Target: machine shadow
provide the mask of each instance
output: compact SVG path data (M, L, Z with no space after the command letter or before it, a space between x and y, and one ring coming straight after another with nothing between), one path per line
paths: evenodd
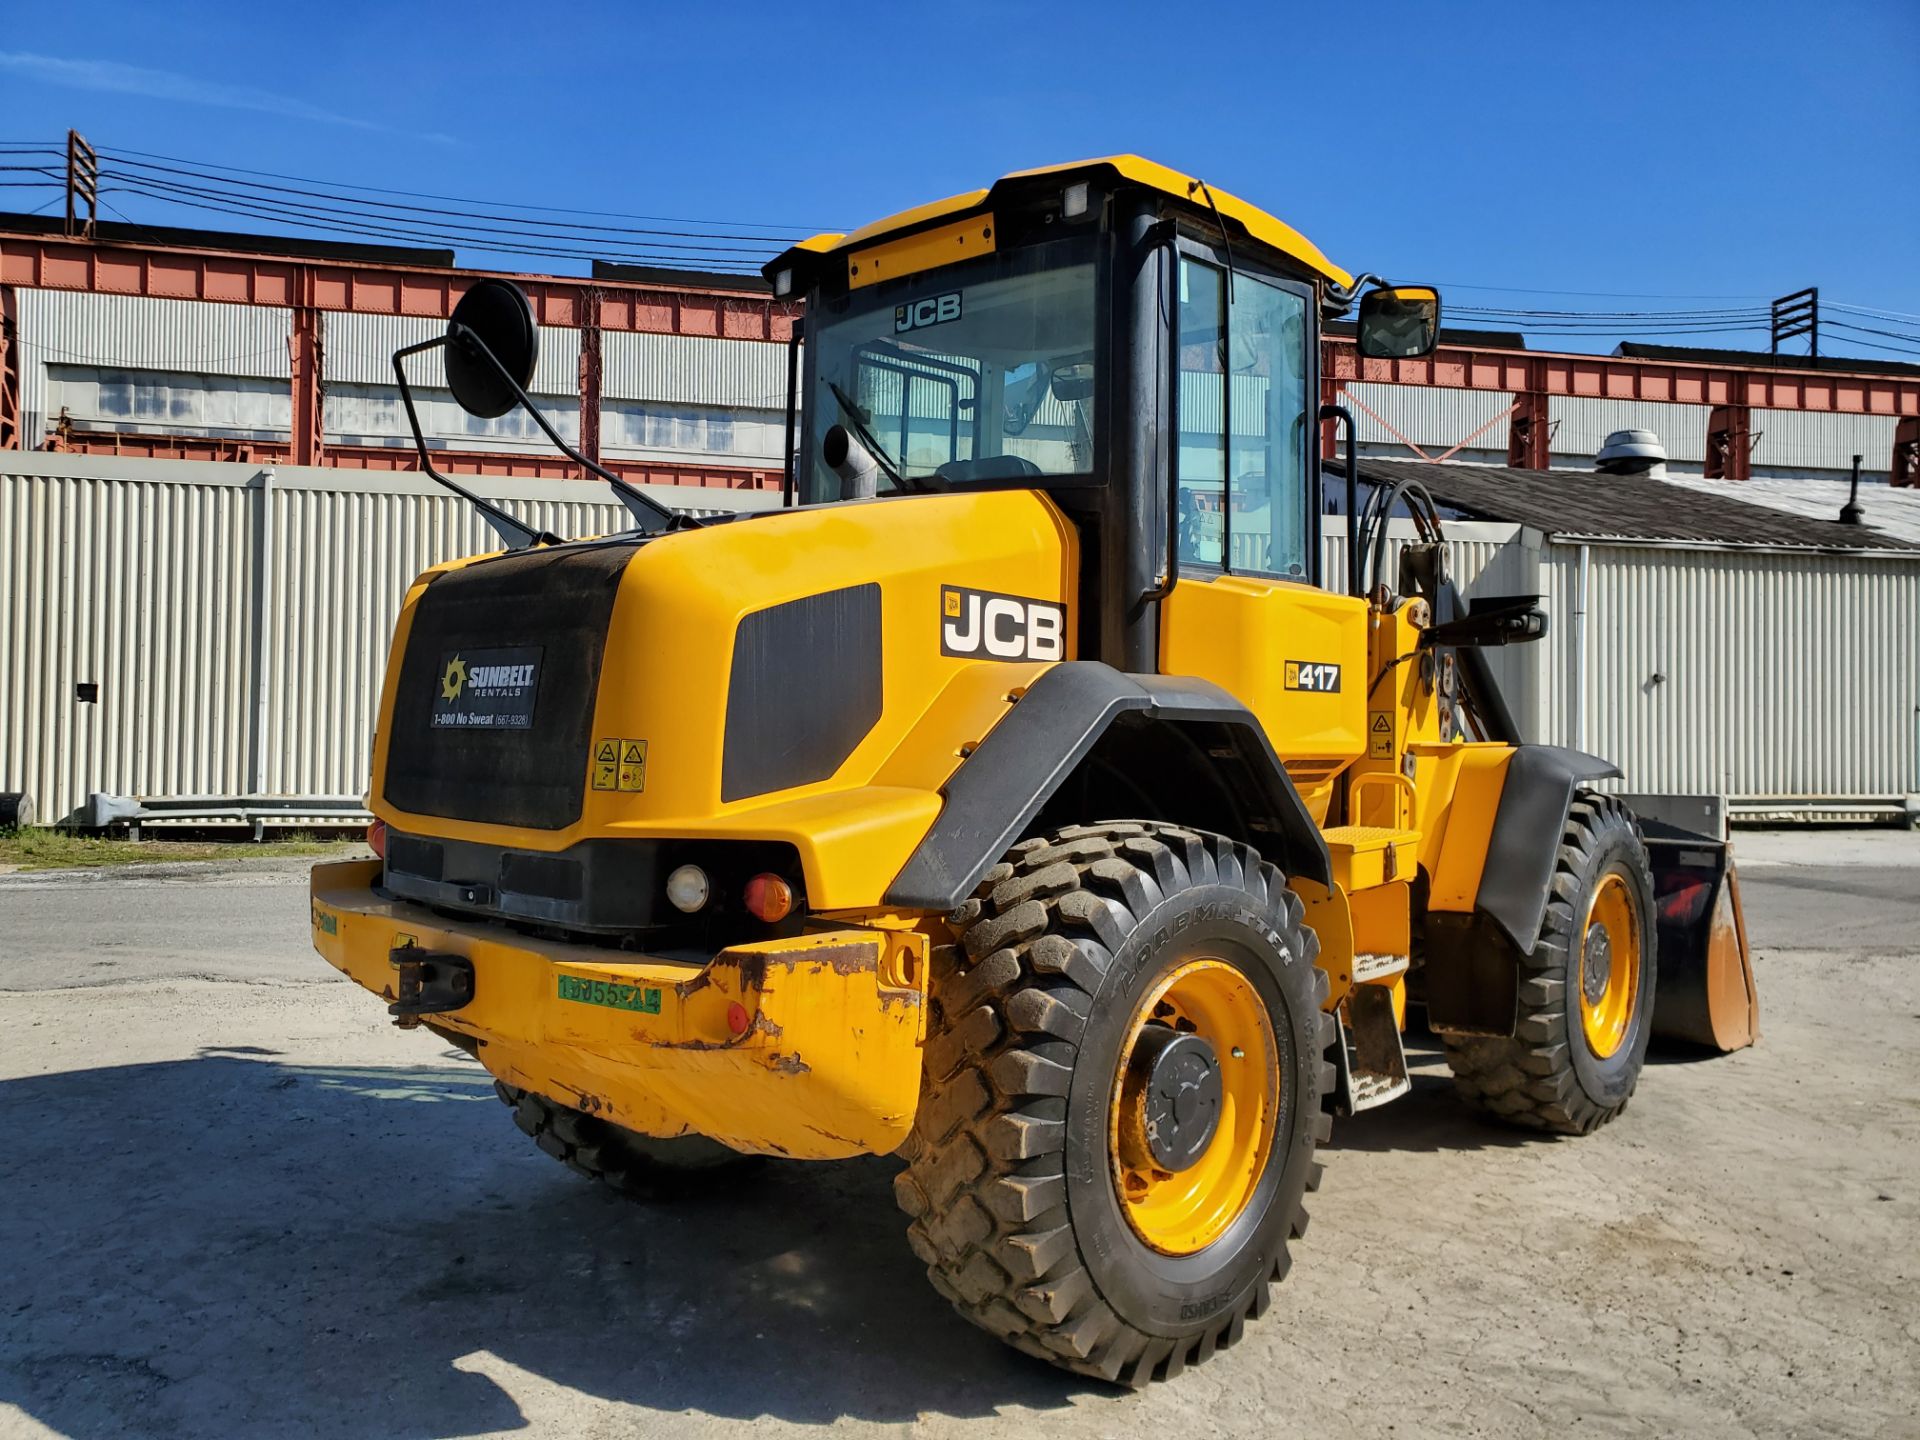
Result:
M1456 1094L1437 1041L1428 1046L1412 1033L1405 1040L1412 1091L1385 1105L1334 1120L1331 1141L1322 1149L1331 1155L1342 1151L1423 1153L1514 1148L1549 1142L1555 1137L1518 1130L1471 1110Z
M445 1059L412 1068L319 1068L217 1052L189 1061L83 1070L0 1082L0 1110L11 1117L0 1233L9 1272L0 1310L0 1397L62 1434L215 1433L449 1437L546 1424L554 1387L661 1411L818 1424L849 1416L887 1423L986 1415L1007 1404L1051 1408L1095 1387L1025 1358L960 1320L927 1286L891 1198L892 1161L764 1167L728 1188L654 1207L626 1202L561 1169L516 1132L478 1065Z

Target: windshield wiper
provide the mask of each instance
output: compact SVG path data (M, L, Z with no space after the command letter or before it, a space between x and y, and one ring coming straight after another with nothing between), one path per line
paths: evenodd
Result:
M893 463L888 453L867 425L854 404L835 382L827 379L826 384L846 420L850 423L856 436L872 456L876 464L897 490L925 489L924 485L910 485Z

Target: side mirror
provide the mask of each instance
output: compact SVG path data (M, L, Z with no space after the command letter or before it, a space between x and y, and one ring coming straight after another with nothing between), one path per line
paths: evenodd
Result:
M1401 359L1419 358L1432 353L1437 344L1442 312L1438 290L1424 285L1374 289L1361 297L1358 324L1358 342L1361 355L1370 358Z
M537 362L539 333L531 303L519 286L503 279L485 278L474 283L456 305L449 320L445 364L448 385L458 405L476 418L495 418L508 413L519 400L515 387L524 392L532 383Z

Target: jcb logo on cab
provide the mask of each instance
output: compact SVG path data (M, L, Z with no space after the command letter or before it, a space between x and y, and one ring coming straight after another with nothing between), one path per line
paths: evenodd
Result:
M961 318L962 310L961 292L950 293L896 306L895 319L895 333L903 333L933 325L951 322Z
M1053 602L955 587L942 587L941 653L948 656L981 657L1002 660L1061 661L1064 657L1065 607Z

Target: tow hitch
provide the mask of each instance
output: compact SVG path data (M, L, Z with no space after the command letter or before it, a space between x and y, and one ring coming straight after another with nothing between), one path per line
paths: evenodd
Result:
M413 944L392 947L388 959L397 973L396 1000L387 1007L397 1027L410 1029L421 1025L420 1016L457 1010L472 1002L475 985L473 964L464 957L425 950Z

